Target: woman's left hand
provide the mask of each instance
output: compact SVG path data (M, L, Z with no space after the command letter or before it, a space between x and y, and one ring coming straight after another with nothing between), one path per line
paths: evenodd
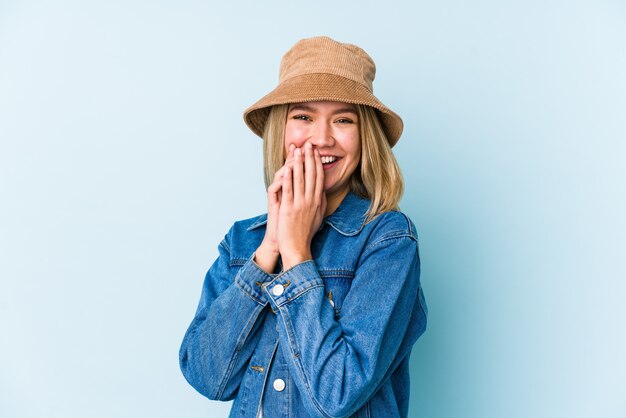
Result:
M283 175L282 194L279 212L277 230L279 251L282 259L283 269L286 270L299 263L312 258L310 247L312 239L319 228L323 219L326 208L326 199L324 191L324 172L319 152L308 143L304 147L295 149L293 167L286 167Z

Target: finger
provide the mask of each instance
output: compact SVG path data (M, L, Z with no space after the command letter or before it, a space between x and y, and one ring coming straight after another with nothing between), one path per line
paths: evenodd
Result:
M289 166L293 167L294 155L294 145L292 144L289 149L290 150L286 160L285 161L283 165L275 174L274 179L273 181L277 181L282 182L282 176L284 172L284 168L285 166Z
M277 205L279 202L277 194L280 189L276 190L271 190L269 187L268 189L268 202L270 207Z
M290 144L285 161L284 165L286 165L293 164L294 154L294 152L296 148L294 144Z
M305 163L304 167L305 179L305 196L307 201L311 201L315 194L316 178L316 165L314 153L311 144L307 143L305 146Z
M282 187L282 173L276 172L275 178L273 182L267 189L269 206L271 207L280 203L280 195ZM279 170L280 171L283 169Z
M275 174L274 179L281 176L283 171L282 170L285 165L292 165L293 161L295 145L291 144L288 151L287 155L282 167L277 170Z
M279 169L276 172L273 179L271 186L277 183L280 184L282 183L282 178L284 171L284 166Z
M304 171L302 149L298 147L295 151L295 156L293 168L293 198L294 204L298 204L303 197L304 193Z
M294 144L292 144L294 143L290 144L288 149L286 153L286 158L284 159L288 159L290 154L292 156L295 149L296 148Z
M293 166L293 143L290 147L290 152L287 159L284 163L282 167L277 170L274 176L273 182L277 181L282 182L282 176L284 172L284 167L287 166Z
M281 177L276 179L267 189L268 193L277 193L282 187L282 175Z
M286 166L282 179L282 202L291 203L293 202L293 188L292 175L292 171L291 167Z
M321 157L318 150L315 148L315 155L316 173L315 192L315 196L319 196L324 195L324 172L323 165L321 161Z

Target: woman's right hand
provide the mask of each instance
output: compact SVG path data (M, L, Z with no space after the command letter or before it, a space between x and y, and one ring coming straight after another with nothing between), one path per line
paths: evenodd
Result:
M287 166L292 168L293 164L295 146L292 144L289 149L288 155L284 165L276 172L272 183L268 188L268 213L265 236L261 244L256 251L254 260L258 266L268 273L272 273L275 269L280 253L278 249L277 231L278 229L278 215L280 207L282 192L283 174Z

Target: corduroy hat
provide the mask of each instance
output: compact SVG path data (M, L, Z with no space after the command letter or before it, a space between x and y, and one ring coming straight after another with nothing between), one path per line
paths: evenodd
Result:
M402 119L373 95L373 82L376 70L374 61L364 50L352 44L340 43L328 37L323 36L300 40L284 55L281 61L278 86L250 107L244 113L244 119L249 128L258 136L262 135L272 105L318 101L333 101L372 106L377 112L391 147L399 140L403 129Z

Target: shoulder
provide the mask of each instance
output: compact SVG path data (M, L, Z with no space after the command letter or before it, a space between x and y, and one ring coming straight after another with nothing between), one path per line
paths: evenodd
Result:
M240 254L244 257L258 246L265 233L265 225L267 221L267 214L262 214L249 218L235 221L230 228L224 238L221 244L231 251Z
M382 213L366 224L363 231L369 234L371 239L382 239L406 237L417 241L418 237L417 230L411 219L404 213L398 210Z
M419 245L417 231L415 226L411 219L404 213L398 210L385 212L377 216L365 225L362 231L362 236L359 260L357 265L361 265L368 260L375 259L385 263L399 263L401 264L414 262L419 264Z
M249 232L261 229L264 230L267 219L267 213L259 215L245 219L236 221L231 227L229 234L238 235L249 233Z

